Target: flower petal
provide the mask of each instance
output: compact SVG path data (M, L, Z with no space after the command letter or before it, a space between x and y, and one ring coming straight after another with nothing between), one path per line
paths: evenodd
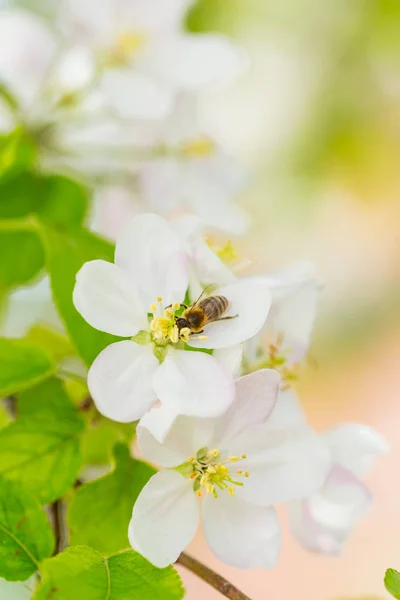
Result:
M154 214L144 214L133 218L122 232L117 241L115 258L115 262L123 269L128 271L138 285L139 293L143 303L146 308L156 301L158 297L162 297L164 306L174 302L179 302L183 300L187 289L189 280L187 259L181 242L163 218Z
M272 294L272 307L266 325L267 330L283 336L283 343L286 352L290 350L290 361L295 362L301 360L308 349L316 315L316 306L322 283L318 277L314 265L307 262L302 262L263 279L269 287Z
M140 346L128 340L112 344L102 351L91 366L88 376L88 386L97 408L101 414L113 420L121 422L130 422L140 418L151 408L157 397L152 384L153 376L157 369L159 363L148 346Z
M172 94L169 88L146 76L137 73L133 73L127 69L120 68L120 69L115 68L106 70L101 80L101 90L108 105L117 112L120 117L131 119L159 119L165 117L168 113L172 106Z
M117 266L102 260L94 260L84 264L77 274L73 297L75 307L82 316L90 325L98 330L121 336L131 336L135 334L141 329L148 328L147 313L140 303L135 285L123 271Z
M210 447L214 437L214 431L216 419L211 419L182 416L176 417L172 423L169 418L170 412L162 407L153 409L142 418L137 427L137 431L139 446L142 455L149 461L164 467L174 467L186 462L191 456L195 456L198 450L205 447Z
M307 425L306 417L303 409L293 389L288 389L284 391L280 391L278 398L268 419L266 426L268 429L273 430L303 426Z
M25 107L29 106L38 96L56 55L57 47L57 40L50 29L46 26L46 22L31 12L20 10L1 10L0 15L0 71L2 81Z
M234 282L236 278L231 271L221 260L205 241L204 226L204 222L195 215L186 215L171 221L171 226L183 242L192 269L197 280L204 286L211 283L217 283L220 285L225 285Z
M274 509L267 507L254 507L231 496L225 492L221 492L217 499L208 494L204 500L202 508L203 529L208 544L215 555L224 563L239 568L247 569L256 568L271 568L277 563L281 544L281 534L279 521Z
M184 478L178 473L174 471L163 471L154 475L142 490L134 506L132 518L129 526L128 535L131 545L154 565L159 568L163 568L175 562L180 554L194 537L199 523L198 504L190 480Z
M227 447L229 454L236 455L247 454L247 459L237 463L238 468L249 472L249 476L242 487L237 490L238 497L255 505L266 506L288 501L308 496L320 489L327 477L331 467L330 454L325 444L317 434L309 427L305 427L271 431L264 426L255 425L248 428L236 438L230 441Z
M290 508L290 520L292 529L299 542L307 549L328 554L339 554L344 541L348 538L352 527L367 514L370 509L372 502L371 494L361 481L344 469L335 467L331 472L325 484L319 493L312 495L309 499L293 504Z
M230 301L231 307L225 316L234 316L235 318L211 323L205 326L204 330L207 340L192 339L188 342L192 347L205 348L223 348L232 346L245 341L253 336L263 327L271 305L271 297L270 292L264 284L247 280L226 286L218 290L217 294L224 296Z
M360 477L370 470L376 457L389 451L389 447L385 439L377 432L369 426L349 423L327 431L323 435L332 453L332 459L334 463L350 471Z
M226 84L239 75L247 68L248 62L247 57L243 51L236 46L227 38L221 35L184 35L172 37L159 44L151 58L152 66L156 73L180 88L189 91L202 90L206 87L216 88Z
M279 375L276 371L269 369L264 369L240 378L235 381L235 400L224 414L218 420L215 433L214 446L218 448L229 443L229 440L233 439L241 434L251 425L265 423L274 407L279 391L280 379Z
M218 416L226 410L233 400L234 396L234 385L233 380L227 370L212 357L204 353L187 351L171 350L157 371L154 380L154 387L162 404L174 413L204 417Z
M228 348L224 348L218 349L213 352L213 357L219 362L227 368L234 378L236 378L240 376L241 367L243 354L243 344L238 344Z

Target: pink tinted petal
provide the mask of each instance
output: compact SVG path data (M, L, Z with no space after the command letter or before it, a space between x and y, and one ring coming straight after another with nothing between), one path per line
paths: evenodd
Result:
M264 369L240 378L235 381L235 400L224 414L218 420L215 435L215 446L217 447L229 444L229 440L233 439L243 433L249 425L265 423L274 407L279 391L280 379L279 375L276 371L269 369Z
M212 419L178 416L171 424L169 414L165 415L166 410L162 407L153 409L143 417L138 426L137 430L139 446L142 455L149 461L164 467L173 467L188 461L191 456L195 456L198 450L205 447L210 448L214 437L214 431L216 419Z
M366 472L370 470L377 456L385 454L389 451L389 447L386 441L379 433L369 426L351 423L347 423L335 428L327 431L322 435L331 449L333 462L352 472L358 476L363 476Z
M229 442L226 448L229 454L239 456L243 454L247 455L246 459L237 463L237 468L250 472L242 488L237 489L237 495L252 504L266 506L290 501L299 498L308 496L321 488L327 477L331 466L330 455L326 445L316 433L310 427L290 428L281 430L271 431L264 425L252 425L241 434Z
M97 357L90 369L88 377L88 387L99 412L110 419L121 422L130 422L140 418L148 411L156 400L156 394L153 388L153 377L158 367L158 361L153 355L150 347L138 345L131 341L122 341L110 345Z
M154 378L154 387L161 403L169 410L178 414L203 417L215 417L224 412L233 401L235 391L233 380L228 371L211 356L205 353L175 350L170 350L166 358L158 369Z
M159 568L163 568L175 562L180 554L191 541L197 530L199 519L197 498L193 491L192 482L174 471L164 471L154 475L142 490L134 506L132 518L129 526L128 535L131 545L154 565Z
M204 533L208 544L215 555L224 563L241 569L266 568L272 568L278 560L281 543L281 535L279 522L275 511L269 507L255 507L243 502L223 491L219 495L217 499L211 495L207 495L202 505L202 516Z
M320 492L307 499L292 504L289 513L291 526L295 536L305 549L325 554L340 554L343 545L349 536L354 525L366 515L372 504L371 494L365 486L349 472L343 469L334 468Z

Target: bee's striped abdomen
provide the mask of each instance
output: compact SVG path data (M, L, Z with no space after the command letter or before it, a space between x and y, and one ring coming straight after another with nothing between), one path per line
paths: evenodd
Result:
M206 317L208 322L216 320L224 315L228 311L230 304L228 300L223 296L211 296L201 301L198 306L204 310Z

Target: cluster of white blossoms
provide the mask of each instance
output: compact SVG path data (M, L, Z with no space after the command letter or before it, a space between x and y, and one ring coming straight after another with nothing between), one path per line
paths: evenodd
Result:
M37 147L41 167L47 170L71 169L87 177L94 187L96 199L95 227L111 236L114 232L105 215L123 201L127 212L153 211L166 216L179 211L193 211L207 221L221 221L225 229L240 233L245 229L246 218L233 203L246 178L204 124L199 106L203 96L217 90L242 73L248 64L245 54L226 37L218 34L190 34L184 30L185 17L192 2L188 0L62 0L57 6L51 19L45 20L40 14L17 8L0 8L0 134L18 132L28 137Z
M293 389L309 346L320 282L311 264L302 263L269 276L237 277L238 261L231 243L217 249L205 238L208 226L240 235L248 222L234 201L247 179L202 121L201 98L241 74L248 63L242 51L223 35L185 33L184 20L192 0L61 0L48 20L35 13L15 8L0 8L0 134L14 144L14 134L25 136L35 144L42 170L74 169L87 177L95 190L95 228L116 240L115 264L98 259L84 264L78 273L73 297L76 309L93 328L124 338L106 347L91 365L87 384L99 413L118 422L136 422L140 455L162 469L145 485L135 504L129 530L130 544L158 568L173 563L198 530L200 502L204 534L214 554L226 563L240 568L271 567L277 562L281 540L280 526L274 505L287 503L292 531L304 548L336 554L356 523L370 507L371 496L361 479L376 455L387 452L386 442L368 426L346 424L319 436L307 422Z
M321 282L310 264L302 263L270 276L237 278L206 243L200 220L193 216L168 221L153 213L134 217L118 237L114 264L96 260L85 264L78 274L73 298L77 310L93 327L128 339L111 344L95 360L89 372L88 385L98 410L109 418L119 421L140 420L137 429L140 454L161 469L144 487L135 504L129 530L130 544L159 568L175 562L195 534L199 523L199 502L205 537L214 554L226 563L241 568L270 567L277 562L281 540L280 526L274 505L287 502L293 533L305 548L328 553L337 553L353 526L368 511L371 496L360 479L376 455L387 451L386 442L370 428L349 423L320 436L308 425L293 388L309 344ZM225 309L195 328L188 315L198 304L198 291L204 289L207 300ZM219 285L218 290L206 291L211 278Z

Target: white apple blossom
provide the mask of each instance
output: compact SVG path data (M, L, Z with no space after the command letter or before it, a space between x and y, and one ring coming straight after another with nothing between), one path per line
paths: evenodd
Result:
M202 498L201 510L204 533L211 550L223 562L240 568L273 567L279 555L281 533L278 519L272 505L305 496L319 487L326 477L329 457L324 445L315 433L307 426L293 427L283 425L273 430L266 429L269 417L273 413L279 387L279 376L274 370L261 370L237 380L235 400L225 414L215 419L202 419L182 416L176 417L162 445L157 440L159 427L163 428L164 410L155 408L138 427L138 438L140 450L145 458L165 468L154 476L142 490L135 504L129 530L129 538L131 545L157 567L163 567L174 562L194 536L199 523L198 497Z
M372 465L374 458L389 451L387 443L375 430L367 426L347 423L324 433L322 437L331 456L331 469L328 477L321 489L307 498L291 503L289 513L292 530L296 538L305 549L312 551L330 555L340 554L346 541L350 535L354 526L368 513L372 506L372 495L367 486L363 483L362 478Z
M66 30L68 37L91 49L102 70L101 87L110 104L122 117L152 119L166 116L173 106L175 94L180 90L194 92L217 88L237 76L248 64L243 52L224 36L213 34L190 34L183 32L183 19L191 0L103 0L99 2L95 0L65 0L61 5L60 23Z
M100 158L85 155L72 134L78 128L82 139L93 140L95 130L101 126L105 132L97 138L106 148L116 142L122 129L121 125L110 117L107 106L96 80L96 66L92 55L86 47L76 45L71 46L45 21L38 16L23 10L0 10L0 84L5 91L0 100L0 130L3 134L21 130L36 144L42 165L70 164L86 172L85 157L93 171L92 163L103 170L111 161L102 160L99 166ZM86 149L93 151L93 146Z
M308 351L312 331L315 319L317 299L323 283L317 275L315 267L311 263L305 262L299 262L292 266L267 276L255 278L264 283L270 289L272 297L272 303L270 312L264 326L260 332L246 343L244 351L244 362L246 371L251 371L263 367L278 369L281 374L283 387L289 386L297 377L297 367Z
M248 219L240 208L235 204L235 200L244 187L246 177L243 171L227 154L200 122L198 103L193 95L180 95L176 100L172 114L166 119L136 126L131 132L136 148L130 169L130 176L125 176L124 181L108 183L99 188L96 194L97 209L96 214L97 229L112 238L128 217L139 212L153 211L170 219L190 213L201 219L206 227L236 234L243 234L248 224Z
M234 318L206 324L203 335L192 335L188 327L179 329L176 323L177 313L185 297L189 282L189 265L182 241L161 216L146 214L133 218L117 240L114 264L99 260L86 263L78 273L74 293L74 305L89 324L99 330L130 339L111 344L95 360L89 372L88 385L99 412L116 421L132 421L141 417L148 411L157 399L174 414L213 416L220 414L231 404L234 392L232 376L223 365L207 353L184 350L186 344L191 348L223 349L238 345L254 335L263 325L268 314L270 292L261 282L237 282L220 288L218 293L226 297L231 305L225 316Z

